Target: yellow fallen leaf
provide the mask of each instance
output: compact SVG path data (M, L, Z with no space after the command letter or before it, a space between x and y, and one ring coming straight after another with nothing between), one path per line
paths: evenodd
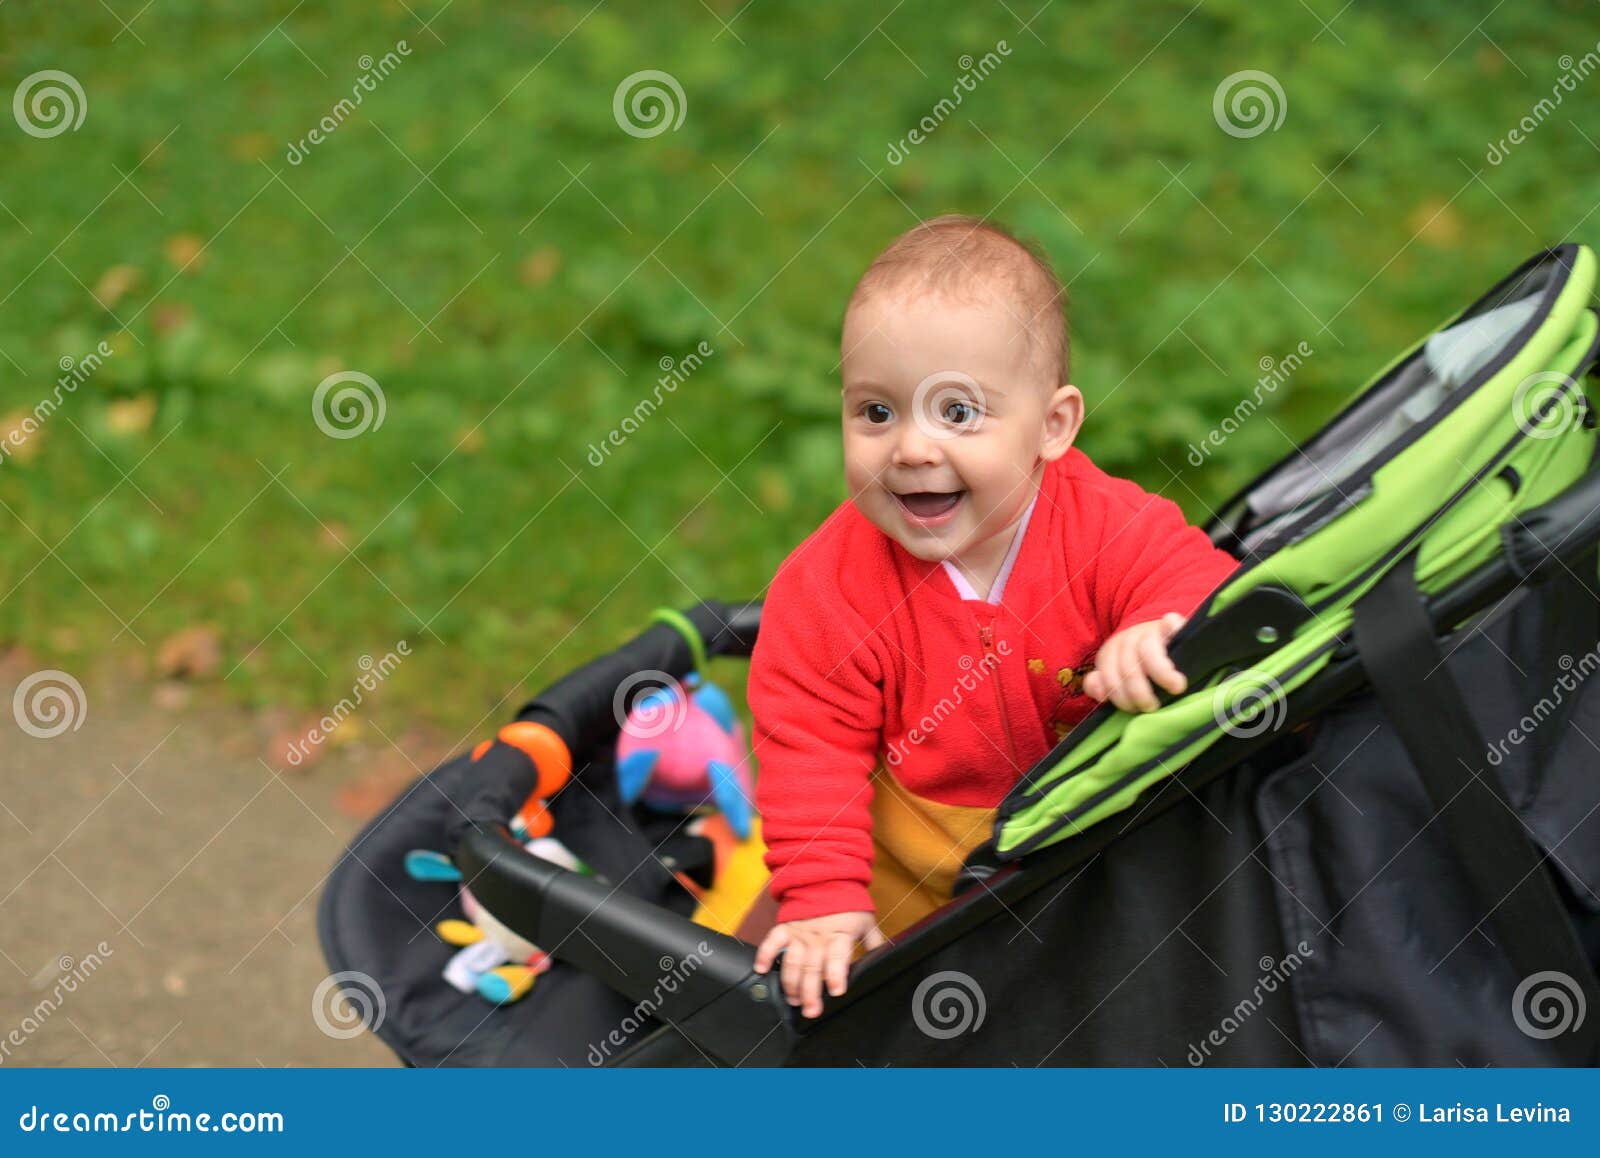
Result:
M119 264L105 271L97 282L93 292L95 298L104 308L111 309L121 298L141 281L143 275L139 269L131 265Z
M164 246L166 259L182 271L194 272L203 264L205 253L205 241L194 234L179 234L168 238Z
M141 434L149 429L157 408L156 398L149 393L130 399L123 399L111 402L106 409L106 426L115 434L126 436Z

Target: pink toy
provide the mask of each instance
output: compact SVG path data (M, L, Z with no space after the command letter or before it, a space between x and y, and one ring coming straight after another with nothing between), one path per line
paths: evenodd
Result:
M677 684L653 690L640 698L629 713L618 740L616 770L619 791L625 803L639 802L664 811L690 811L709 802L721 811L740 840L749 837L753 810L744 732L724 691L691 675L687 681L692 693Z

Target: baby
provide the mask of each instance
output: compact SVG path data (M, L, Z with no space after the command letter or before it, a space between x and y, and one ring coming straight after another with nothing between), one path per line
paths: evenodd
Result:
M1002 229L973 218L948 216L925 222L898 238L868 266L845 310L842 339L844 473L850 497L783 562L769 590L748 678L761 812L778 922L759 946L755 968L766 973L782 950L781 980L787 999L810 1018L822 1012L822 987L842 995L856 945L874 948L949 899L957 869L992 830L996 807L1015 782L1102 700L1129 711L1157 708L1155 686L1180 694L1187 684L1166 653L1167 640L1238 563L1185 521L1177 505L1100 471L1073 443L1085 416L1083 394L1069 382L1069 349L1060 282L1042 258Z

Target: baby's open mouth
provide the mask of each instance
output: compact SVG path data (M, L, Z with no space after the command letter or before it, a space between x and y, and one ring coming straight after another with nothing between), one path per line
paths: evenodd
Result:
M934 521L953 512L965 491L941 492L922 491L895 495L896 500L904 511L914 519L921 521Z

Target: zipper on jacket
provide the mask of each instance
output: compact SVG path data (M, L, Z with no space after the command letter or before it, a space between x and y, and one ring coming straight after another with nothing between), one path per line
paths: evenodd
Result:
M997 706L1005 739L1005 750L1014 772L1020 780L1023 775L1016 758L1016 748L1005 706L1004 692L997 673L1001 658L994 648L994 632L992 624L982 624L979 628L979 639L985 657L981 662L986 669L985 678L993 681L995 689ZM989 666L988 660L991 655L995 657L993 667Z

